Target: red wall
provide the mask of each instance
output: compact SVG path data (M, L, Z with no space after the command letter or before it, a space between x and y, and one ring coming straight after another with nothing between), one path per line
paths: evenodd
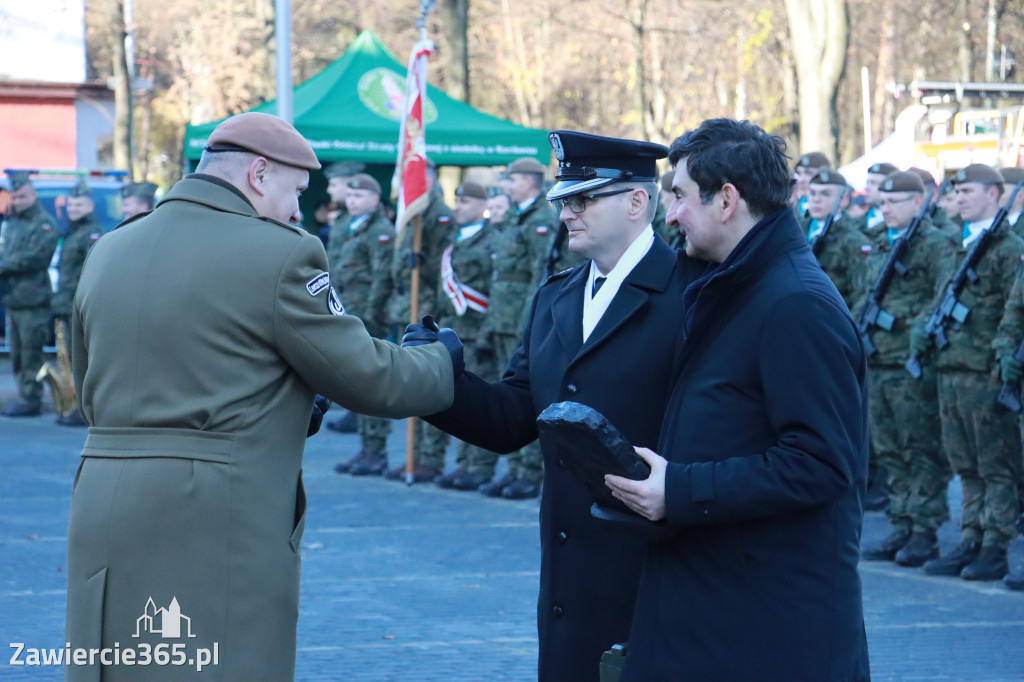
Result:
M73 99L28 99L0 98L0 172L4 168L75 168L77 164L75 107Z

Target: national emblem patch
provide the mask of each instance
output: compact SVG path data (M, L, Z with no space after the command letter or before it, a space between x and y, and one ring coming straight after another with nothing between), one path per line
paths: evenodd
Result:
M333 315L345 315L345 310L338 295L333 287L330 287L327 299L329 312Z

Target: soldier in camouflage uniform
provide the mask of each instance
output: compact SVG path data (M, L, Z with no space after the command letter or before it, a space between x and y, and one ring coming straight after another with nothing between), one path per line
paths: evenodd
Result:
M65 330L64 342L70 346L71 340L71 329L70 320L75 295L87 253L103 233L103 229L96 219L94 212L95 205L89 187L83 178L70 190L67 205L67 211L69 222L68 232L63 237L59 266L58 290L51 296L51 306L57 321L63 325ZM56 424L68 426L83 426L87 425L80 411L76 409L66 415L59 415L56 419ZM70 347L65 349L70 358Z
M865 259L872 250L871 242L855 223L844 216L842 212L849 202L849 192L845 195L839 208L840 212L833 221L826 236L821 237L824 225L840 197L848 186L844 176L834 171L821 171L810 180L808 196L808 217L800 222L811 243L820 238L824 239L817 257L823 269L833 282L848 306L852 307L863 291L866 276L865 269Z
M357 174L362 173L365 167L363 163L352 161L340 161L327 166L323 172L328 181L327 192L336 212L328 230L328 240L325 248L330 265L339 261L342 247L350 232L349 227L351 220L346 204L349 180ZM356 433L358 429L358 416L350 411L345 411L341 416L324 424L328 430L340 433ZM347 463L338 466L343 469Z
M928 218L932 225L946 236L952 243L962 239L962 224L956 224L947 214L940 204L944 189L938 186L934 177L931 173L921 168L912 167L907 170L921 178L925 189L925 195L931 197L931 207Z
M503 231L507 225L514 221L515 216L511 208L511 203L503 188L499 186L488 187L487 214L487 222L492 231L499 232Z
M1020 216L1024 210L1024 187L1017 193L1012 206L1008 209L1007 221L1010 225L1012 230L1019 236L1024 237L1024 221L1020 220ZM1018 183L1024 182L1024 169L1015 167L1003 168L998 171L1003 178L1004 182L1003 186L1004 192L1003 196L1008 199Z
M998 580L1008 572L1006 549L1014 534L1014 523L1017 513L1017 483L1022 462L1021 443L1016 415L995 405L1002 384L996 367L1011 354L1017 342L1009 332L996 338L1013 281L1017 277L1024 251L1024 241L1010 230L1006 221L993 225L1002 192L1002 178L993 168L974 163L956 174L954 181L960 213L965 220L965 238L939 265L938 296L973 245L987 229L994 239L975 266L976 280L966 282L958 299L970 311L962 325L947 328L948 345L933 350L938 374L938 389L943 448L962 484L961 544L945 557L927 561L923 566L928 575L958 576L968 580ZM935 340L917 323L909 336L911 351L920 356L931 349Z
M521 157L509 165L505 190L513 204L515 218L501 233L494 245L494 267L490 309L483 326L478 344L483 349L492 349L503 368L519 345L525 320L534 293L544 278L560 221L551 205L542 195L545 167L534 159ZM538 442L534 442L508 456L508 474L483 485L480 489L486 496L525 499L539 495L543 474L543 459ZM561 256L553 265L564 269L564 264L572 258L564 241L560 248Z
M947 487L952 474L941 448L936 373L931 363L922 363L922 377L917 381L903 367L907 357L908 332L917 317L930 314L939 262L956 246L925 219L918 226L900 261L906 273L893 275L877 304L894 318L889 329L874 325L868 334L874 349L869 356L869 413L870 435L878 466L884 471L889 490L888 516L894 531L877 546L865 549L861 556L868 560L896 561L900 565L917 567L939 555L936 531L948 518ZM905 239L907 229L920 211L928 195L920 178L911 172L895 172L880 184L878 205L887 229L880 234L866 263L872 287L897 240ZM862 299L853 316L859 320L866 301Z
M17 172L11 176L11 214L4 223L3 250L0 254L0 294L11 321L9 345L11 349L11 363L20 394L20 401L7 407L0 415L11 417L37 416L41 413L42 385L35 378L43 363L42 352L48 337L51 318L50 298L52 293L48 269L59 239L55 219L44 210L27 173Z
M873 163L867 170L864 192L865 201L869 208L859 223L860 228L873 239L877 238L886 228L879 204L880 198L879 187L886 177L898 170L896 166L890 163Z
M489 306L493 266L492 261L493 245L499 234L484 216L488 199L487 191L479 184L466 181L456 189L454 216L459 227L453 243L447 246L442 257L441 288L438 300L449 304L445 312L446 325L455 330L465 346L465 362L468 370L488 381L499 380L501 368L490 344L477 344ZM439 487L460 490L475 490L493 478L498 454L461 441L457 448L456 469L436 477L435 482Z
M330 281L339 295L347 313L360 318L371 335L378 338L386 338L387 333L382 323L383 311L372 308L369 304L370 291L376 278L389 269L393 253L394 227L385 216L380 201L381 189L379 183L370 175L359 173L349 178L346 185L345 215L349 217L348 234L339 240L340 244L329 264ZM392 429L391 419L357 415L357 429L361 442L361 449L347 461L336 465L335 472L356 475L381 475L387 467L386 440Z
M123 221L143 212L152 210L155 204L155 195L158 188L156 184L149 182L128 183L121 188Z
M794 181L792 199L792 206L799 220L807 217L809 185L810 181L819 171L832 169L832 165L828 158L821 152L811 152L800 156L794 168Z
M419 290L418 315L431 314L440 322L449 307L438 300L441 262L444 249L454 238L455 225L452 211L444 202L438 180L436 165L428 161L426 174L430 201L422 216L422 242L419 254L413 254L414 225L412 220L402 227L395 246L390 270L376 277L370 292L370 309L386 309L385 322L396 334L410 322L411 301L410 287L413 262L419 262ZM414 481L419 482L431 481L443 472L446 447L450 441L449 435L421 420L417 420L417 436L414 440ZM388 480L405 480L405 467L404 463L386 473Z
M683 248L685 242L680 232L667 224L666 219L667 208L673 199L672 186L674 179L674 171L669 171L661 176L659 197L656 214L652 224L654 231L667 243L675 248Z

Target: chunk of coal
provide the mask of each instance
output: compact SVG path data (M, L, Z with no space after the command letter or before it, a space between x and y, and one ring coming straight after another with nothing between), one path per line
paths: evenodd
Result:
M539 435L557 450L567 470L579 480L599 505L632 513L621 501L614 497L604 481L605 474L612 474L636 480L645 480L650 474L650 468L644 460L637 455L633 447L613 425L599 412L588 406L573 402L562 402L549 405L537 418Z

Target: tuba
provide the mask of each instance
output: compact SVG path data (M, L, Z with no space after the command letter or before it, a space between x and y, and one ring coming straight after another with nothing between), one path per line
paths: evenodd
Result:
M62 319L58 318L55 322L55 328L57 352L57 363L55 367L51 361L43 364L36 376L36 381L43 382L49 386L53 399L54 409L58 416L66 416L78 410L77 400L71 372L71 367L66 325Z

